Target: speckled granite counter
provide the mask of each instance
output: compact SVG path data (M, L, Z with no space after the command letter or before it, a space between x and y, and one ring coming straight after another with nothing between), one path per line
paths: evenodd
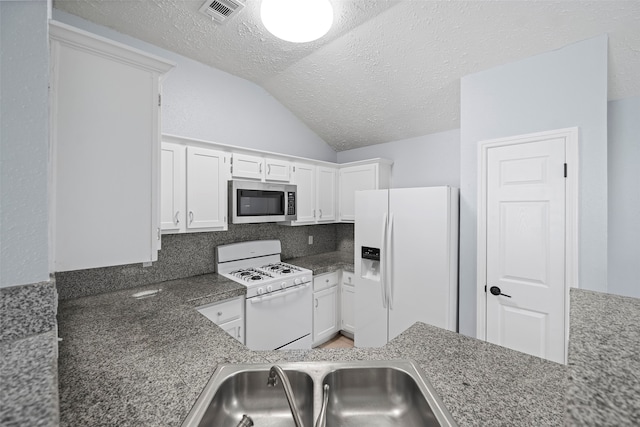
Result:
M567 413L566 424L572 426L640 426L640 299L624 297L582 290L571 289L571 322L569 352L569 374L567 394Z
M314 275L317 275L331 272L341 270L352 272L354 271L354 255L352 252L340 251L335 251L321 254L295 258L284 260L289 263L312 270Z
M57 300L54 282L50 281L12 287L0 288L0 426L42 426L57 425L59 416L58 396L56 320L55 316Z
M422 367L456 420L462 425L561 425L564 411L565 367L424 324L416 324L382 349L316 350L277 352L250 351L196 311L195 306L243 294L242 287L222 277L210 274L117 292L61 302L59 311L60 345L60 395L61 425L119 425L179 426L219 363L270 363L284 361L337 360L360 360L413 358ZM156 296L140 299L132 298L133 293L162 288Z

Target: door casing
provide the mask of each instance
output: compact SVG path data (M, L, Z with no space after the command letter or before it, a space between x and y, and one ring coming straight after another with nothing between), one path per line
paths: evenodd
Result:
M578 139L579 131L577 127L561 129L482 141L478 144L478 191L477 232L477 303L476 338L486 341L486 309L487 293L485 289L486 284L487 242L487 157L489 148L529 143L554 138L565 138L565 156L567 165L567 172L565 192L565 263L565 365L568 351L569 305L569 288L578 287L578 184L579 170Z

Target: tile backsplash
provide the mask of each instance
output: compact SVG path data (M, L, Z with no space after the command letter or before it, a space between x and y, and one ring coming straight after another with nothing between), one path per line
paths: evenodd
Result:
M215 232L162 235L162 248L158 254L158 260L149 267L142 267L142 263L56 273L56 282L60 299L67 299L109 292L159 282L214 272L214 263L215 246L251 240L279 239L282 244L282 259L311 255L339 250L344 251L353 251L353 224L332 224L292 227L268 223L264 224L230 224L227 232ZM308 245L308 236L313 236L313 245Z

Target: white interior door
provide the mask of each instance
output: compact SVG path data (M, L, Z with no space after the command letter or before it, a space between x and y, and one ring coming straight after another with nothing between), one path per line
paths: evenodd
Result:
M565 139L550 137L539 141L492 147L487 150L486 249L486 333L487 341L540 357L561 363L565 360L565 179Z

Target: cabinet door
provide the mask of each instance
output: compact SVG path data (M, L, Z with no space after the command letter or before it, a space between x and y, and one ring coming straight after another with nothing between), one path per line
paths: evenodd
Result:
M197 147L187 147L187 176L186 180L187 190L186 204L187 212L186 225L188 229L222 227L226 226L227 194L227 185L228 175L227 171L225 153L220 151Z
M372 190L377 189L377 165L373 164L368 165L354 166L340 169L339 176L339 215L340 221L355 221L355 211L354 206L355 192L361 190Z
M244 344L244 320L245 319L241 318L234 321L229 322L219 325L223 330L243 344Z
M336 196L337 170L334 168L319 166L317 169L317 189L316 220L320 222L336 221Z
M160 229L158 210L160 205L159 178L160 147L159 132L159 75L171 68L170 64L60 24L51 23L49 29L51 41L51 106L50 110L52 155L52 222L53 270L58 272L153 261L157 259Z
M338 287L335 286L328 289L314 293L313 339L314 345L324 342L338 331L338 308L337 291Z
M185 192L186 188L185 179L185 157L186 147L182 145L170 143L162 143L161 156L161 181L160 185L161 189L161 230L177 232L185 229Z
M293 182L297 187L296 199L297 205L297 217L296 224L311 223L315 221L316 189L316 167L313 165L301 163L294 164Z
M265 180L270 181L287 182L291 181L290 180L291 163L289 161L266 158L264 161L266 170L265 171Z
M242 154L238 154L234 153L232 160L232 178L238 178L255 179L262 180L264 176L264 159L260 157Z
M342 287L341 298L341 325L340 329L350 333L354 333L355 329L355 317L354 313L355 295L355 288L354 286L343 283Z

